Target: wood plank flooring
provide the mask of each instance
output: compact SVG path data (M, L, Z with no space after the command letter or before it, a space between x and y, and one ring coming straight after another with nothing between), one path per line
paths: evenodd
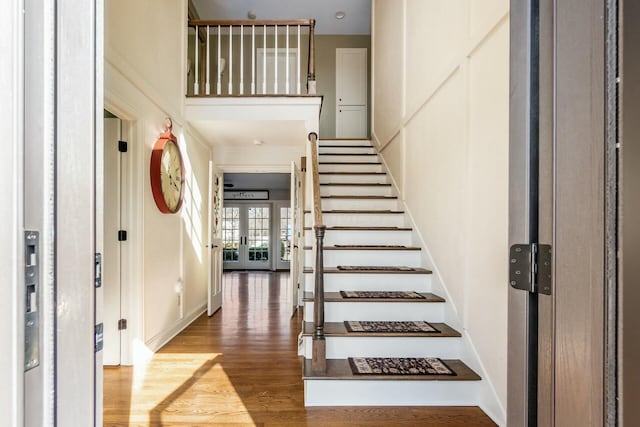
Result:
M350 407L304 408L301 358L296 355L297 337L302 321L300 314L290 318L288 310L288 273L225 273L223 308L210 318L203 315L151 358L145 366L135 367L104 368L104 426L485 426L496 425L477 407Z

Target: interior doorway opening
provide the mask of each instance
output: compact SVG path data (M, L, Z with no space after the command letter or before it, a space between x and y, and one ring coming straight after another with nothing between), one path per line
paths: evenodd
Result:
M224 206L222 210L222 229L223 263L225 271L238 270L256 270L287 271L291 269L290 260L292 248L293 220L291 205L291 175L286 173L229 173L224 175Z

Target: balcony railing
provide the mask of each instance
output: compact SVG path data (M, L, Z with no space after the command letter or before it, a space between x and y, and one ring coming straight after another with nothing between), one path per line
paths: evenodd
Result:
M298 19L294 20L193 20L189 22L190 33L188 50L190 67L188 81L187 96L302 95L316 93L315 76L315 19ZM306 67L306 78L302 73ZM305 82L306 88L301 85Z

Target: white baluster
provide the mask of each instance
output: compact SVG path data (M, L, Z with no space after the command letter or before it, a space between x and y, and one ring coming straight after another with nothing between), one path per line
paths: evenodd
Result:
M290 76L289 61L289 26L287 23L286 28L286 45L285 66L286 71L285 74L286 78L285 87L285 93L288 95L290 92L290 84L289 80Z
M244 31L243 29L243 25L240 25L240 89L239 91L240 95L244 95L244 57L243 44L244 46L243 37Z
M199 40L198 27L196 24L195 29L195 41L194 45L195 53L195 72L194 91L194 95L199 95L199 57L198 53L199 47Z
M278 25L275 25L274 35L275 39L274 61L274 69L275 73L274 80L274 94L278 94Z
M266 41L267 37L267 27L268 26L264 25L263 42L263 83L262 81L263 90L262 88L263 94L267 94L267 83L266 85L267 75L266 73L267 69L266 65L267 53L267 45Z
M255 43L255 25L252 25L252 49L251 70L251 95L255 95L256 84L255 83L255 50L256 52Z
M232 80L233 74L232 69L233 71L233 56L232 45L233 27L231 24L229 27L229 58L228 85L228 93L229 95L233 94L233 85Z
M300 79L301 71L301 58L300 60L301 54L301 42L300 44L301 38L301 26L297 24L297 80L297 94L300 95L301 93L301 77Z
M210 28L208 24L207 26L207 30L206 51L206 76L205 91L206 95L210 95L210 49L209 44L210 32Z
M222 84L221 79L222 79L221 70L221 27L222 26L218 25L218 29L217 52L217 86L216 91L217 95L221 95Z

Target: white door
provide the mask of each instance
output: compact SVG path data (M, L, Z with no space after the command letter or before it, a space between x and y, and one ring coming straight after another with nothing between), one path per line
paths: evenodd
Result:
M210 275L208 295L208 315L211 316L222 306L222 284L223 264L222 259L223 255L222 224L223 194L223 174L217 174L210 179L212 187L210 197L211 203L210 216L212 224L211 225L210 264ZM210 164L210 169L212 172L212 165Z
M336 138L367 138L367 133L367 52L367 48L337 48L336 53Z
M121 365L121 332L118 326L121 315L121 245L125 242L120 242L118 238L121 222L122 179L121 154L118 148L118 142L121 138L121 120L116 118L104 118L103 174L103 237L102 272L103 299L104 303L103 321L104 325L104 344L103 365Z
M298 68L298 49L289 49L288 74L287 73L287 60L286 49L282 48L277 48L277 69L276 66L276 49L272 48L257 48L256 68L257 80L256 93L261 94L300 94L301 89Z
M291 228L292 232L291 241L290 264L291 296L291 316L295 313L298 303L298 295L300 283L300 273L302 269L299 254L302 249L302 212L301 205L302 201L301 174L294 161L291 165Z
M271 204L252 203L250 204L226 204L223 209L223 251L224 269L255 269L270 270L272 265L271 230Z

